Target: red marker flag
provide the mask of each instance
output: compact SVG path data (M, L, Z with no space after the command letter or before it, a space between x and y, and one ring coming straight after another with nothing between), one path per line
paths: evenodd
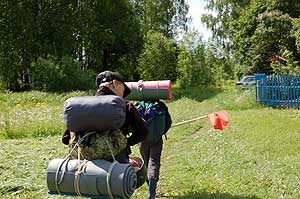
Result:
M219 112L215 112L211 114L208 115L208 118L212 124L215 130L216 129L223 130L224 128L228 126L229 122L228 119L228 115L227 111L221 111Z

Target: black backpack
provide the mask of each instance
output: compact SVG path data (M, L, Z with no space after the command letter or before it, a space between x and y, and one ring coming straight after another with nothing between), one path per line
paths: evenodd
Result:
M148 133L147 141L150 143L154 143L158 141L162 136L163 135L165 135L166 140L167 139L166 134L169 129L171 126L172 122L171 117L169 113L168 108L163 102L158 100L159 101L140 101L135 104L136 107L141 117L146 121L148 129Z

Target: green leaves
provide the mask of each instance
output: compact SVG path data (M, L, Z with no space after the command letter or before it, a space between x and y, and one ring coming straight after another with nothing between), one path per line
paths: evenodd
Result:
M168 79L172 81L176 81L176 68L177 64L176 49L176 45L174 40L166 38L162 33L153 32L149 32L145 38L144 44L144 48L142 52L139 57L138 71L142 78L146 80L159 80Z
M79 62L73 60L69 57L64 56L61 60L57 60L53 57L49 57L48 59L39 58L36 62L33 62L32 67L32 85L33 89L41 90L46 91L60 91L81 90L87 90L95 88L95 84L94 79L96 75L95 73L88 69L82 72L81 67Z
M159 0L132 0L136 10L137 10L139 18L141 22L142 26L143 35L146 35L150 31L163 33L166 37L174 37L178 35L182 30L186 30L186 27L188 7L185 1L179 0L167 0L163 1Z
M297 42L298 34L297 21L294 20L300 13L299 9L300 3L296 1L281 1L277 0L259 1L241 1L231 0L221 1L209 1L208 7L217 11L217 16L205 15L202 19L212 30L215 36L219 37L221 42L223 41L227 42L227 46L231 47L235 60L240 66L237 71L237 74L250 73L273 73L272 69L266 59L275 55L280 56L286 59L290 62L299 61L299 50ZM285 52L289 52L293 55L289 57L283 57ZM287 67L284 62L281 67ZM293 19L294 21L292 26Z

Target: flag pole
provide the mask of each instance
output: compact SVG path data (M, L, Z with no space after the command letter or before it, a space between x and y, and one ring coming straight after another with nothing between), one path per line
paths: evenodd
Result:
M192 119L181 122L178 123L171 126L172 127L180 126L181 125L195 121L201 119L208 117L206 116L202 116Z

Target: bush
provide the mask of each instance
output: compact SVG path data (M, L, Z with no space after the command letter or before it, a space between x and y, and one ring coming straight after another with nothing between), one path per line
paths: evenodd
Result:
M176 70L177 64L176 45L174 40L165 37L162 33L154 32L149 32L145 38L144 44L144 48L138 59L138 72L142 79L147 80L170 79L168 80L175 81L177 77Z
M205 62L205 57L204 55L205 51L204 46L199 46L199 47L192 51L188 51L187 49L181 49L181 50L178 57L178 68L177 70L179 74L178 82L180 86L180 87L184 88L209 85L209 83L211 83L213 76L212 78L211 70Z
M32 77L31 75L32 81L32 88L34 89L46 91L63 91L80 90L84 90L93 89L95 86L95 81L94 81L96 74L89 70L82 70L79 63L73 60L69 57L64 57L60 60L57 60L53 57L47 58L49 59L40 58L32 64Z

